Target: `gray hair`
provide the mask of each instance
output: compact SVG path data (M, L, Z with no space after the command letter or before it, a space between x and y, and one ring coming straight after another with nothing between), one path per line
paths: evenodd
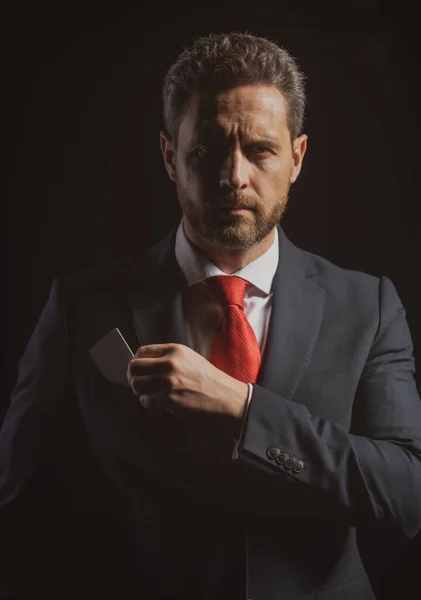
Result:
M241 85L274 85L282 92L287 104L287 123L292 141L302 132L306 99L305 100L304 76L293 57L284 49L267 39L250 34L233 32L228 34L213 34L197 38L191 47L183 50L165 76L163 90L163 115L165 128L177 146L179 126L190 97L194 92L209 93Z

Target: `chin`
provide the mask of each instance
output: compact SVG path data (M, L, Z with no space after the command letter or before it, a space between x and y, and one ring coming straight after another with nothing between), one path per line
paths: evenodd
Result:
M246 232L243 228L239 228L232 225L226 225L228 224L214 227L207 231L205 237L212 243L224 248L236 250L245 250L250 248L257 243L256 232L248 227Z

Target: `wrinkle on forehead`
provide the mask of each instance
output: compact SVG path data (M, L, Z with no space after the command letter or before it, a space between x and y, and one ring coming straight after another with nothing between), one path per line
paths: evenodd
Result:
M186 116L189 116L190 127L198 132L226 132L240 129L245 132L261 130L262 134L271 132L275 133L287 127L287 107L285 99L281 92L274 86L242 86L219 92L214 95L197 93L192 96Z
M223 92L220 92L211 99L215 112L242 111L262 111L272 113L282 112L285 105L285 101L281 92L273 86L243 86ZM205 104L207 99L204 99Z

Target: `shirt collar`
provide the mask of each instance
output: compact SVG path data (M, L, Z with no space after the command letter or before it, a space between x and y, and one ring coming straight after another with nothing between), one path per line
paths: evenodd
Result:
M189 286L193 285L209 277L217 275L227 275L200 252L190 241L185 234L182 221L181 221L176 232L175 253L176 259L186 279ZM245 279L265 293L270 294L274 275L278 266L279 253L278 232L276 227L274 241L265 253L235 273L234 274Z

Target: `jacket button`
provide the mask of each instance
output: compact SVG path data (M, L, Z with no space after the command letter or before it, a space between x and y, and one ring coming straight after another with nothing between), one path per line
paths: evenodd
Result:
M302 460L298 460L293 468L293 471L297 473L301 472L304 468L304 463Z
M276 458L276 462L281 465L285 465L283 464L289 459L289 455L287 452L283 451L284 452L280 452L279 454Z
M291 455L285 463L285 467L288 469L292 469L296 466L297 462L297 458Z
M279 455L281 452L281 450L279 448L275 447L271 447L267 450L267 454L270 459L276 459Z

